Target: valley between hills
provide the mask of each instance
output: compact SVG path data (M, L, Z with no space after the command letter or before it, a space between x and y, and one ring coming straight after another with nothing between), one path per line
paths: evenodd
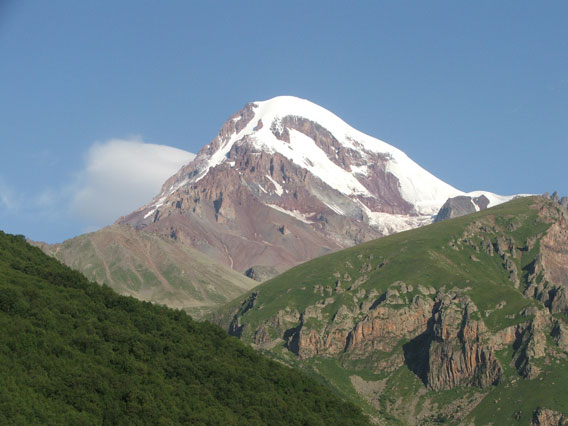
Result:
M248 104L229 118L212 141L165 183L154 199L105 228L56 244L27 241L21 236L0 235L0 319L3 323L0 422L7 424L207 424L552 425L568 424L568 206L568 199L557 196L500 195L487 191L462 192L432 175L397 148L354 129L332 113L308 101L291 97L281 97Z

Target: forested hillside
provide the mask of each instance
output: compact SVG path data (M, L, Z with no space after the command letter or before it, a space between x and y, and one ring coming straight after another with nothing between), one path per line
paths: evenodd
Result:
M110 288L99 286L27 244L22 236L0 233L0 424L224 424L335 424L346 425L367 424L367 420L355 406L342 400L327 387L298 372L263 357L214 325L196 322L184 313L115 294Z

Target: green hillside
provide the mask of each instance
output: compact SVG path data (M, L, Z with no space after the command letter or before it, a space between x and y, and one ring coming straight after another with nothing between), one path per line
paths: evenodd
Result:
M438 223L366 243L307 262L263 284L219 310L212 318L231 333L272 357L320 376L360 405L378 421L393 424L467 423L480 424L528 424L539 408L552 410L560 418L568 413L568 360L568 327L565 320L568 309L568 239L567 212L555 202L538 196L517 200L471 215Z
M171 425L175 424L242 425L279 424L350 425L367 424L367 420L355 406L342 400L326 386L317 383L303 374L265 358L213 325L195 322L185 313L115 294L110 288L89 282L81 275L26 243L23 237L0 234L0 425L61 424L72 425L128 424Z
M82 273L90 280L107 285L120 294L131 296L141 300L154 302L178 309L182 309L197 318L240 295L259 284L244 275L218 263L202 253L174 239L138 230L128 225L112 225L92 233L84 234L61 243L52 245L36 243L46 254L53 256L66 265Z

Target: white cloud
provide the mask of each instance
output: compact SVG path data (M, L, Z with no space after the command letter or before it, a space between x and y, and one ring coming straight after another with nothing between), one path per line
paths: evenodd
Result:
M137 140L112 139L106 142L93 144L86 157L85 168L81 173L71 201L71 212L90 227L100 227L113 223L118 217L127 214L150 201L159 192L164 181L193 159L196 155L186 151L163 145L150 144Z

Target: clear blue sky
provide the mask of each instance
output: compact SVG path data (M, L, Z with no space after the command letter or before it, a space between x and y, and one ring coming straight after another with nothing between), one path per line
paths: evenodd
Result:
M397 146L430 172L465 192L480 189L502 194L554 192L568 195L566 168L568 157L568 1L289 1L283 2L261 1L22 1L0 0L0 229L55 243L101 225L71 205L93 170L93 148L117 139L149 142L196 152L213 138L224 121L247 102L288 94L311 100L334 112L355 128Z

